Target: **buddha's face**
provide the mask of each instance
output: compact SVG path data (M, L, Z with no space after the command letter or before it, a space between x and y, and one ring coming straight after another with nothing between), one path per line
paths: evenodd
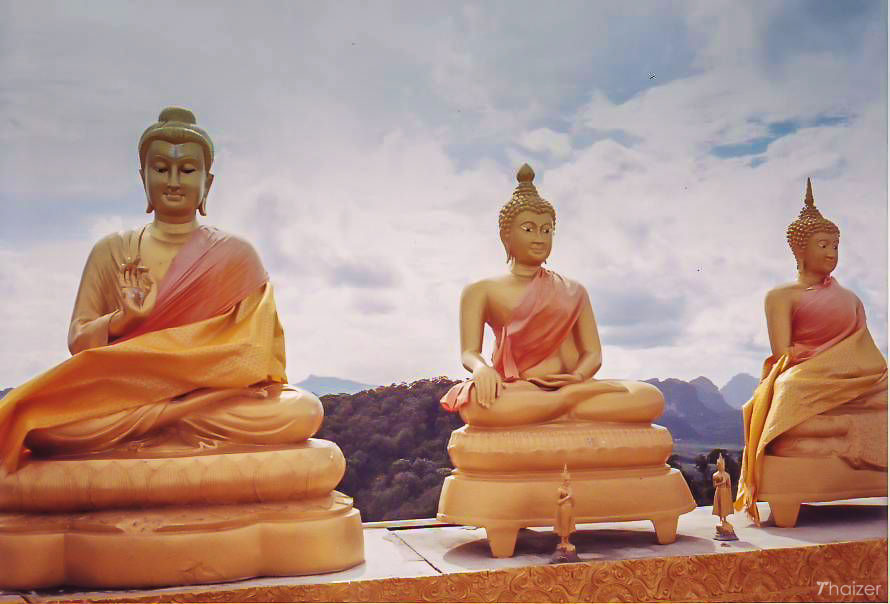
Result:
M831 233L818 232L811 235L801 255L801 268L805 270L828 275L836 268L838 260L838 255L839 235Z
M553 230L553 219L549 213L538 213L527 210L521 212L514 218L505 244L513 258L520 263L530 265L540 265L548 258L552 250Z
M162 140L154 140L148 146L143 168L140 172L149 204L159 219L171 222L184 222L192 220L205 199L213 178L206 169L203 149L200 144L193 142L177 144Z

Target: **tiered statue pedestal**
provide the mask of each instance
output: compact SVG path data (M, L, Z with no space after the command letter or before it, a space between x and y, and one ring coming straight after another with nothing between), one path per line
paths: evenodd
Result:
M518 429L487 429L465 426L453 432L448 447L449 454L456 468L444 483L439 502L438 519L443 522L482 527L486 530L493 557L513 556L518 531L524 527L553 526L556 513L557 489L561 483L564 464L569 468L574 499L574 512L577 523L648 520L654 524L657 541L664 545L676 540L677 518L696 507L681 472L664 464L672 451L672 438L665 428L652 425L561 421Z
M764 458L763 481L758 500L768 503L775 524L780 527L792 527L796 525L801 504L806 503L833 501L861 497L887 497L888 475L886 471L855 469L838 457L827 457L811 458L768 455Z
M294 575L332 572L355 566L364 560L361 517L349 498L333 490L346 470L341 449L329 441L310 439L297 445L180 457L91 458L32 461L0 481L0 589L31 589L67 585L109 588L163 586L227 581L257 576Z

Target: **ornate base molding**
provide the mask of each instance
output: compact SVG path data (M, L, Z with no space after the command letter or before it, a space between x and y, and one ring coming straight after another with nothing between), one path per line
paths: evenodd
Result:
M774 521L779 527L795 527L801 504L805 502L820 502L862 497L887 497L888 475L886 471L867 469L853 469L844 461L837 457L812 458L786 457L768 455L764 457L763 474L763 483L757 500L769 503Z
M468 473L455 469L444 483L439 502L438 519L443 522L486 528L492 554L496 557L508 557L513 555L517 533L521 527L552 526L557 489L562 480L560 472L541 472L523 475ZM696 508L688 487L679 470L664 465L656 467L574 471L571 479L575 504L574 513L577 524L586 523L641 520L652 520L659 544L669 544L676 539L678 516Z
M274 585L243 587L208 586L196 589L138 594L127 592L110 593L102 597L91 594L91 601L102 602L455 602L533 601L538 602L673 601L724 602L763 601L887 601L887 539L750 552L539 566L415 578L402 578L306 585ZM874 587L875 596L848 594L870 584ZM57 599L45 598L42 602L65 602L64 597ZM832 585L837 586L836 591L829 594ZM830 582L820 589L820 582Z
M333 572L355 566L364 560L363 532L360 515L349 498L337 492L326 496L292 502L176 507L51 514L1 513L0 522L0 589L33 589L69 585L104 588L129 588L223 582L259 576L290 576Z

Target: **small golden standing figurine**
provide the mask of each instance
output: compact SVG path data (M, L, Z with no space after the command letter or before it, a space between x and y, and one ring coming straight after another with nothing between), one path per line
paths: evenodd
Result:
M574 500L566 463L562 475L563 481L557 492L558 496L554 530L560 537L560 541L551 559L551 563L580 562L574 545L570 543L569 536L575 531Z
M725 461L723 455L719 454L717 462L717 470L713 475L712 479L715 490L713 505L713 515L719 516L720 522L716 527L714 539L722 541L733 541L738 540L733 527L726 518L733 513L733 505L731 489L731 479L725 468Z

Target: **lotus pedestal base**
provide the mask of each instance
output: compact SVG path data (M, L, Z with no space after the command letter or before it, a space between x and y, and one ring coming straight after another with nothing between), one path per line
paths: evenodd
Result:
M855 469L838 457L803 458L768 455L764 458L762 486L757 498L769 504L772 517L777 526L788 528L796 526L801 503L832 501L850 498L887 496L887 471L864 469Z
M363 561L363 535L359 511L353 508L351 499L336 492L329 496L296 502L177 507L83 513L0 514L0 587L21 590L70 585L99 588L126 588L215 583L259 576L286 576L332 572L355 566Z
M446 522L485 528L493 557L509 557L513 555L517 535L520 528L553 526L556 512L557 490L562 482L561 471L515 474L479 474L455 470L444 482L439 504L438 520ZM653 522L658 543L671 544L676 538L678 516L696 508L688 487L679 470L662 465L653 467L598 470L571 470L571 483L575 505L574 510L577 523L648 520Z

